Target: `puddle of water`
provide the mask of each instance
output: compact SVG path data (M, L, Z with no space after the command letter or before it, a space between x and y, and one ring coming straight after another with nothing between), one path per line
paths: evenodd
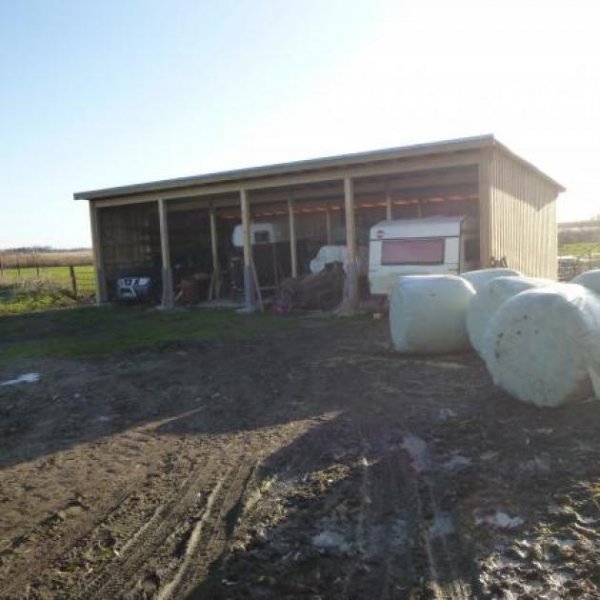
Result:
M427 445L423 439L413 435L409 435L404 438L402 446L408 453L411 459L414 469L419 473L424 471L428 468Z
M442 464L442 468L446 470L457 470L468 467L473 463L471 459L460 454L456 452L449 460Z
M449 535L455 532L455 528L450 515L444 512L439 512L435 514L433 522L428 531L428 537L433 538Z
M315 547L325 549L335 549L341 551L348 551L349 546L344 536L334 531L329 530L325 530L312 538L312 542Z
M22 383L34 383L40 380L40 373L26 373L19 376L15 379L5 381L0 384L0 386L4 386L15 385Z
M507 514L498 510L495 515L477 518L475 523L480 524L485 523L501 529L512 529L523 525L524 521L521 517L511 517Z

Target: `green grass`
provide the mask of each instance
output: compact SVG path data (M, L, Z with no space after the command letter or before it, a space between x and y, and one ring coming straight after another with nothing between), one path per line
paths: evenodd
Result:
M564 244L559 247L559 256L573 256L578 257L588 255L591 250L594 253L600 253L600 240L599 242L583 243L578 243Z
M0 275L0 284L11 284L29 280L47 280L66 288L71 289L71 280L68 266L41 266L39 270L34 267L21 268L20 270L15 268L3 269ZM87 293L94 293L96 284L93 265L86 265L82 266L75 266L74 269L78 290Z
M0 316L0 360L36 357L63 357L87 359L118 355L180 341L245 339L266 331L289 327L291 322L279 317L263 315L241 315L231 310L197 309L165 311L144 307L102 307L91 306L11 316Z
M38 277L38 270L34 268L21 269L19 274L18 269L3 269L0 279L0 315L11 314L18 314L33 311L74 306L93 297L95 292L94 266L84 266L74 267L77 286L77 297L75 296L68 267L60 266L40 268Z
M47 280L27 280L22 282L9 284L0 283L0 315L19 314L39 310L47 310L53 308L61 308L75 306L81 302L81 297L76 298L72 291Z

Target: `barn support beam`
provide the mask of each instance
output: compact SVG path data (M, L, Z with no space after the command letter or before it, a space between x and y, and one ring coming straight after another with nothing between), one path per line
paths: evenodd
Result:
M290 248L291 276L295 279L298 275L297 245L296 228L293 199L290 195L287 200L287 204L289 221Z
M209 213L211 240L212 266L212 272L209 290L209 301L215 298L220 299L221 283L221 272L219 260L218 247L217 213L214 206L211 202Z
M171 264L168 225L166 204L164 199L158 198L158 204L159 222L161 249L162 271L162 298L161 307L168 309L173 308L174 304L173 283L173 277Z
M107 292L106 277L103 260L101 244L101 236L98 209L91 200L89 204L91 233L95 271L96 289L96 301L98 304L107 302L108 298Z
M326 240L328 245L332 245L333 243L333 236L331 216L331 211L328 207L325 212L326 222Z
M491 218L491 195L490 191L491 179L491 164L492 156L490 152L484 150L481 154L478 167L478 183L480 227L480 267L484 268L491 265L492 248L491 239L492 235Z
M393 220L393 206L392 193L389 184L386 187L386 199L385 197L386 205L386 220Z
M346 235L347 256L346 273L346 282L344 292L344 297L342 309L345 314L352 314L358 309L358 275L357 252L356 219L355 210L354 183L351 178L344 178L344 188Z
M243 241L243 256L244 268L243 272L244 286L244 300L245 308L249 311L255 310L256 304L256 292L254 282L254 269L252 249L251 224L250 204L247 189L240 189L240 199L242 223Z

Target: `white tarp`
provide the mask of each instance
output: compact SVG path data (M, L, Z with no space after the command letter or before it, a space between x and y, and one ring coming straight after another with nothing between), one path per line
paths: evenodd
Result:
M345 271L347 264L347 247L344 245L325 245L320 248L315 258L310 261L309 268L312 274L317 274L324 270L326 265L337 262L342 263ZM357 268L359 274L366 274L368 267L368 249L360 245L357 249Z
M587 398L593 395L600 398L600 301L596 295L582 286L574 284L555 284L523 291L504 302L492 318L483 342L486 363L495 383L520 400L538 406L558 406L568 402Z
M471 345L482 356L484 335L494 314L506 300L523 291L528 289L554 284L552 280L514 276L505 276L489 280L484 284L480 286L476 294L471 301L467 313L467 328Z
M600 294L600 269L595 269L586 271L574 278L571 282L572 283L581 285L589 289L597 294Z
M499 277L514 276L522 276L522 273L514 269L504 268L489 268L485 269L480 269L461 273L461 277L469 281L478 293L480 288L488 282Z
M315 258L311 260L309 266L311 273L316 274L324 270L325 266L332 263L337 262L344 264L346 263L347 249L345 245L325 245L320 248Z
M411 275L401 277L395 286L391 298L389 318L391 338L396 350L407 353L444 353L458 351L468 348L469 344L466 326L466 311L475 292L470 283L459 277L452 275Z

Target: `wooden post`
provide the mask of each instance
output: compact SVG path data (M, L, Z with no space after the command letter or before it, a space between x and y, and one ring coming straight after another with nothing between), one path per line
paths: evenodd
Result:
M295 222L294 205L292 197L288 197L287 201L289 221L290 249L291 271L291 276L295 279L298 275L297 246L296 229Z
M74 268L71 264L69 267L69 271L71 283L72 290L75 297L77 296L77 285L75 273Z
M36 275L39 279L40 273L37 248L34 248L34 259L36 271Z
M393 212L392 195L391 190L389 184L386 184L386 220L392 220L393 218Z
M491 265L491 257L493 252L492 243L491 210L491 166L492 156L489 151L482 151L478 167L478 185L480 228L480 268L484 268Z
M244 292L245 308L248 310L254 310L255 306L255 285L254 280L251 229L251 221L250 206L247 189L240 189L240 198L242 222L243 242L244 274Z
M166 205L164 199L160 198L158 201L159 223L161 247L162 273L162 301L161 306L168 309L174 307L173 278L171 264L167 214Z
M344 178L344 185L345 210L346 232L347 260L346 269L346 286L345 284L343 307L345 313L352 314L358 307L358 276L357 253L356 221L354 199L354 187L352 178Z
M216 298L220 298L221 278L218 250L218 241L217 218L216 211L213 204L211 203L209 214L210 222L211 241L212 263L212 273L209 292L209 300Z
M333 235L331 217L331 212L329 208L326 208L325 217L326 215L326 240L328 245L332 245L333 243Z
M99 210L91 200L89 203L93 258L95 269L96 291L96 303L102 303L107 302L107 290L101 245L101 233L99 219Z

